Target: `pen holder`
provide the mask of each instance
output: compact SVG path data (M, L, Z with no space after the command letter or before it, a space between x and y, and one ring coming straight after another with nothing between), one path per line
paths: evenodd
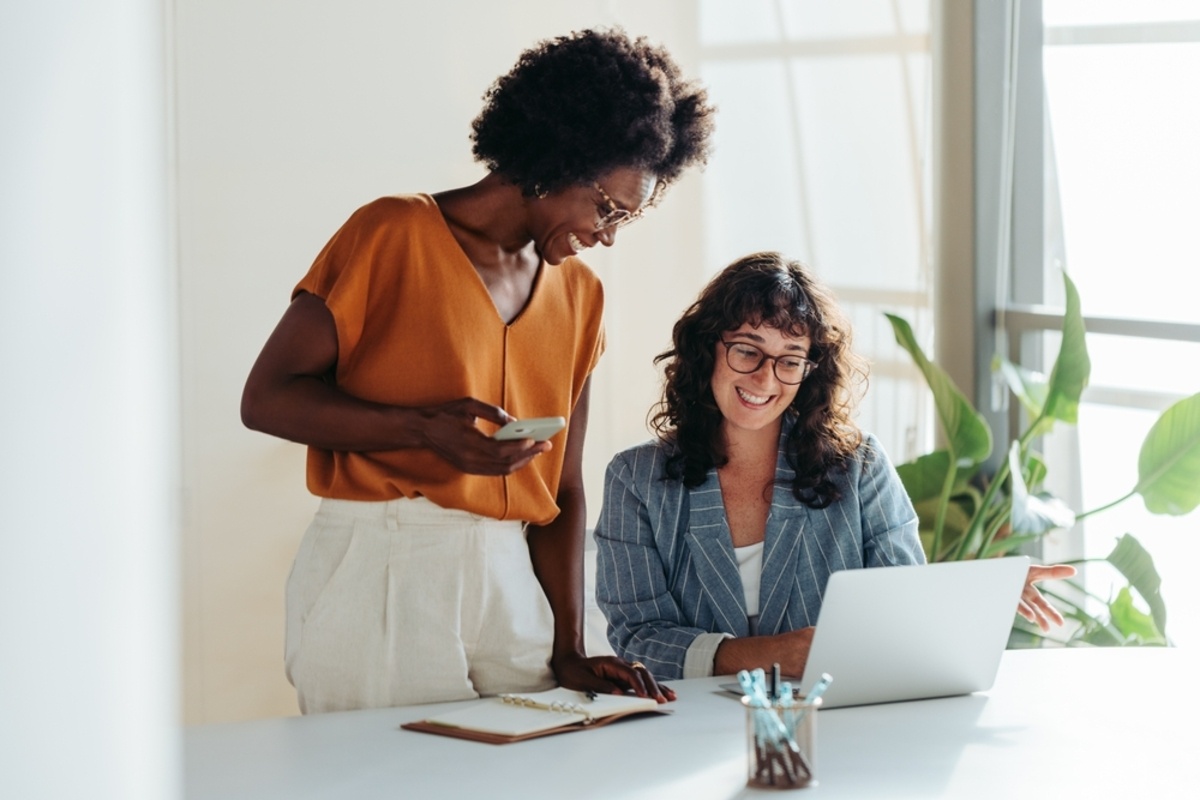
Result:
M748 773L747 785L762 788L791 789L817 785L816 757L817 712L821 703L820 697L812 703L801 701L777 700L764 707L755 705L750 697L742 697L747 723Z

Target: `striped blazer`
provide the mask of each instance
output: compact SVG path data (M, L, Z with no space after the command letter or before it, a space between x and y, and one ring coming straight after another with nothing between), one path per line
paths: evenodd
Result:
M619 656L644 663L658 679L712 675L712 659L719 641L730 636L743 637L750 634L744 594L715 468L701 485L689 490L681 482L663 478L668 446L652 440L619 453L607 467L603 504L594 533L597 549L596 602L608 620L608 638ZM843 497L825 509L814 510L795 500L790 486L794 476L781 447L777 457L776 480L764 543L757 634L769 635L815 625L829 574L844 569L924 563L917 518L898 475L875 438L869 434L846 472L838 477Z

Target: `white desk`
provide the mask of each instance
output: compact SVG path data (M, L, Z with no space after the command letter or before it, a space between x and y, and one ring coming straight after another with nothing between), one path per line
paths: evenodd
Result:
M1200 707L1194 688L1200 662L1190 651L1156 649L1007 651L994 689L977 695L823 711L819 717L817 787L793 792L799 798L1002 798L1006 800L1200 797ZM401 722L422 718L444 704L189 727L185 733L186 799L191 800L349 800L541 798L643 798L656 800L761 797L773 791L745 788L744 718L738 701L715 687L726 678L673 682L678 697L672 716L636 718L607 727L499 746L399 730Z

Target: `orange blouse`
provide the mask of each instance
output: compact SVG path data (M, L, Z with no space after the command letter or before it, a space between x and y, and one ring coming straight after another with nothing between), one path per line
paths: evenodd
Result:
M583 262L571 257L558 266L541 265L527 306L510 325L501 319L485 285L452 234L432 196L421 194L378 199L357 210L330 240L292 294L308 292L322 298L334 317L338 340L337 385L348 394L367 400L400 406L424 406L470 396L501 407L516 417L569 416L604 348L602 284ZM440 505L494 518L546 523L559 514L556 498L569 428L553 437L554 448L509 476L464 475L426 448L352 453L309 447L307 473L308 490L321 497L370 501L423 496Z

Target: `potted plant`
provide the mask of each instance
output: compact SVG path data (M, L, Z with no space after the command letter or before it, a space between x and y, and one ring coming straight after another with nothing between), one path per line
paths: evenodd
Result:
M1098 508L1078 513L1042 488L1048 469L1037 449L1040 438L1056 424L1076 425L1079 401L1091 373L1078 291L1064 272L1067 299L1060 348L1048 378L998 357L992 363L1026 411L1027 427L1004 446L1007 454L992 475L981 469L993 451L993 433L985 419L940 367L926 357L906 320L888 313L898 344L910 354L931 389L946 446L896 468L919 515L922 543L929 562L995 557L1009 554L1055 529L1071 527L1079 521L1139 495L1151 513L1178 515L1190 513L1200 504L1200 394L1189 396L1164 411L1146 436L1139 457L1137 483L1127 494ZM1068 645L1167 645L1165 605L1160 593L1161 581L1150 555L1132 534L1120 535L1113 550L1105 559L1083 559L1069 563L1104 562L1119 573L1124 582L1113 596L1105 598L1088 592L1076 579L1070 591L1042 588L1064 615L1077 624L1055 642ZM1034 626L1017 617L1009 646L1035 646L1048 639ZM1134 603L1135 592L1146 610Z

